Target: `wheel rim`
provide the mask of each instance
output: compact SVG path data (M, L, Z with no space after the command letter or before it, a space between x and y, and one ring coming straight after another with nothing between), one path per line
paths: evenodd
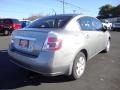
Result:
M107 46L107 51L109 51L110 47L110 41L108 41Z
M8 31L5 31L5 35L8 35Z
M76 65L77 69L76 67L76 73L79 78L83 73L85 69L85 58L84 57L80 57Z

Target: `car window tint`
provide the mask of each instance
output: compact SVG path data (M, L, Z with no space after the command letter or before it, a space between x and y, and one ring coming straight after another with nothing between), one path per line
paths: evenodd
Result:
M79 19L79 23L82 30L90 31L94 30L93 29L91 18L87 17L83 17Z
M10 24L12 22L8 19L7 18L4 22L7 24Z
M30 28L60 28L64 27L67 23L72 17L73 16L50 16L52 17L48 17L40 19L37 20L28 26Z
M48 24L47 28L48 27L49 28L54 28L55 23L55 19L49 19L45 21L46 25ZM45 26L42 28L46 27L47 26Z
M11 24L11 20L9 19L1 19L0 22L0 24Z
M101 21L95 18L92 18L92 22L94 30L101 31L102 27L102 25Z
M20 22L16 19L13 19L13 23L18 23Z
M2 19L0 19L0 24L3 24L4 22L4 20Z

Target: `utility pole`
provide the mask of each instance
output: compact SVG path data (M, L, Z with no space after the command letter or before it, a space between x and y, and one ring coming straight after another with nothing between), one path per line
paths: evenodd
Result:
M62 2L63 14L65 14L65 4L66 4L65 0L56 0L59 1L61 4Z
M64 0L62 1L63 3L63 14L65 14L65 4Z
M89 10L82 8L73 4L69 3L64 0L56 0L59 1L61 4L62 2L63 10L63 14L65 14L65 5L68 5L79 9L84 11L91 12ZM77 12L75 11L77 10L73 10L73 13Z

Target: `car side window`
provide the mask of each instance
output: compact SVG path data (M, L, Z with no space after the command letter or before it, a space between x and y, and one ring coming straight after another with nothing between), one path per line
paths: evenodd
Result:
M11 24L11 20L9 19L5 19L4 22L6 24Z
M19 21L15 19L13 19L13 23L19 23Z
M101 31L102 27L102 25L101 21L95 18L92 18L92 22L94 30L99 31Z
M92 22L90 17L83 17L79 19L79 23L82 30L87 31L93 31L93 29Z

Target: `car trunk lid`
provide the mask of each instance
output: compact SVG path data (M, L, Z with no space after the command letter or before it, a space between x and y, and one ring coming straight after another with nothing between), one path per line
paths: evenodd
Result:
M14 42L14 44L13 44L15 49L21 52L28 54L34 55L38 55L40 51L41 51L45 41L47 37L49 31L42 30L32 29L28 29L26 30L19 30L14 32L12 38Z

